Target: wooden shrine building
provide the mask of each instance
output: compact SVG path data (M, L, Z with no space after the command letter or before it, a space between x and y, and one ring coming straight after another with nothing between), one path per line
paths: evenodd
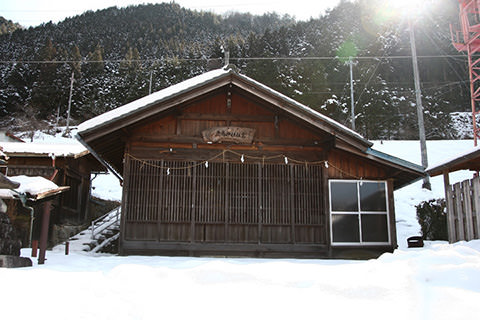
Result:
M423 168L371 149L372 144L356 133L327 117L229 68L208 72L140 99L80 124L77 137L88 149L123 181L123 191L120 254L247 256L276 257L336 257L368 253L374 255L397 248L393 190L424 176Z

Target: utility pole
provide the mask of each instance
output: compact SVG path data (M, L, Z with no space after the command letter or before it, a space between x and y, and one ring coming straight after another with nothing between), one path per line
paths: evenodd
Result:
M55 130L57 130L59 124L60 112L60 104L59 104L57 109L56 122L55 126Z
M224 66L225 68L229 66L230 62L229 63L230 57L230 55L228 50L225 50L224 53Z
M420 83L418 65L417 58L413 25L410 17L408 20L409 34L412 57L413 72L414 76L415 91L417 111L420 144L421 154L421 161L424 168L428 168L428 160L426 142L425 130L423 114L423 108L422 104ZM426 189L431 190L431 186L428 174L423 180L422 188Z
M352 58L351 56L349 60L350 74L350 86L351 106L351 126L352 130L355 130L355 107L354 96L353 77L353 63Z
M150 75L149 90L149 94L153 93L152 92L152 83L153 71L150 71Z
M70 89L68 106L67 115L66 129L63 135L65 137L71 137L70 132L69 124L70 122L70 117L71 105L73 88L74 78L74 70L72 70L71 80Z

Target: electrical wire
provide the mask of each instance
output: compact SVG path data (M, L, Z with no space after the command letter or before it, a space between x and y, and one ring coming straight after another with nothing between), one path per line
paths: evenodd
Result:
M118 59L92 60L17 60L0 60L0 64L63 64L67 63L68 64L79 63L83 64L96 63L149 63L154 62L177 61L187 62L204 61L204 62L220 58L186 58L166 57L168 58L148 59L138 59L134 60ZM323 56L312 56L310 57L230 57L230 61L239 61L243 60L250 61L262 61L291 60L305 61L312 60L337 60L339 57L329 56L331 57ZM355 57L356 60L376 60L378 59L382 60L395 59L411 59L411 56L407 55L398 55L396 56L363 56ZM459 58L466 59L466 55L425 55L416 57L419 59L446 58Z

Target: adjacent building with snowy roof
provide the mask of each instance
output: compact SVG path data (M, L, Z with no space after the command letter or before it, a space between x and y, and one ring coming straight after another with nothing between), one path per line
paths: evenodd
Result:
M60 186L67 186L71 189L61 195L59 204L54 215L54 221L60 223L65 221L69 222L82 223L90 218L88 211L88 203L90 195L90 181L92 172L103 171L107 171L89 152L84 146L75 141L75 143L66 144L40 143L0 142L0 149L8 163L1 166L2 172L8 176L18 176L41 177L45 178Z
M119 248L121 254L199 255L284 257L338 257L376 255L397 248L393 191L424 176L422 167L372 149L372 143L348 128L312 109L230 68L208 72L135 101L87 121L79 126L77 137L93 155L123 181L122 219Z
M447 216L447 222L449 240L451 243L464 240L480 239L480 177L477 175L480 170L480 147L477 146L460 154L452 155L452 157L429 167L426 172L432 176L443 175L444 181ZM451 184L449 173L461 170L468 170L472 171L472 179L467 180Z

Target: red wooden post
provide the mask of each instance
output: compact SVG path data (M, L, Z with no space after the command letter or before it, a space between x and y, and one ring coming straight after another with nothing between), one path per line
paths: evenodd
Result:
M37 257L38 245L38 240L32 240L32 250L31 257Z
M47 200L44 204L43 209L42 221L40 239L39 246L40 244L40 251L38 260L38 264L44 264L47 245L48 235L49 222L50 216L51 202Z

